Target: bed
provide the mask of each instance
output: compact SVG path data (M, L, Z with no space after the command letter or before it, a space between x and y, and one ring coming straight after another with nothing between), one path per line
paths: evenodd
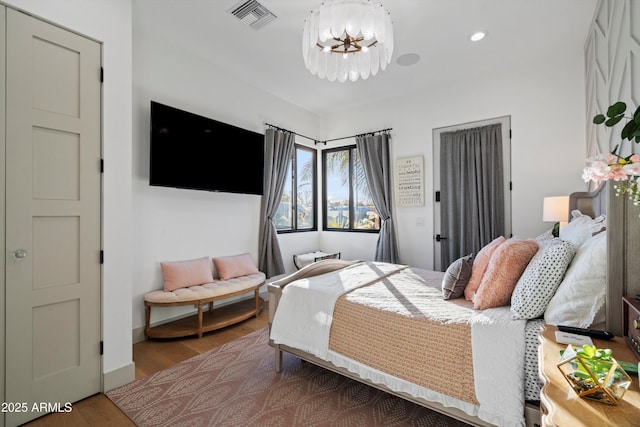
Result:
M403 265L374 262L331 259L313 263L287 277L269 284L270 343L276 351L276 370L280 371L284 352L474 425L524 426L539 423L539 383L537 367L538 330L546 317L539 315L539 287L532 293L531 283L524 286L517 280L519 296L526 300L527 291L536 301L527 305L516 299L516 290L510 289L509 298L513 303L483 306L483 302L496 298L504 302L505 295L477 291L473 302L463 296L443 299L443 278L451 272L435 272ZM488 258L483 279L498 282L504 280L498 275L499 265L525 263L517 277L524 277L533 263L543 265L544 257L559 259L558 245L575 249L545 304L551 310L549 319L568 324L574 320L561 317L566 298L571 299L571 291L562 287L565 280L577 280L586 272L576 264L594 264L591 246L600 248L597 257L606 259L601 250L607 234L602 230L605 191L576 193L571 196L570 206L590 214L575 214L572 227L567 226L566 241L542 234L535 239L507 239ZM605 326L607 292L593 290L597 304L585 299L585 313L580 312L574 326ZM513 256L526 245L530 254L526 262L514 260ZM606 283L606 273L603 267L601 283ZM579 223L589 224L588 233ZM569 245L571 239L583 240ZM554 247L556 252L540 248ZM565 293L557 302L553 299Z

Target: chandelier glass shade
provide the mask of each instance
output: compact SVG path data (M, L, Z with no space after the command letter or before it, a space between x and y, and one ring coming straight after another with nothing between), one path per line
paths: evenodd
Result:
M376 75L380 69L384 70L391 60L393 49L393 30L390 15L378 0L324 0L319 8L311 12L305 21L302 42L302 50L305 66L313 74L331 81L343 82L347 80L355 81L359 78L366 79L371 75Z

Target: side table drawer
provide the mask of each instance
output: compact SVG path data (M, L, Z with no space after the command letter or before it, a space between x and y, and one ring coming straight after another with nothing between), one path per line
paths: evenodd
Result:
M625 334L625 340L637 358L640 360L640 301L635 300L633 297L623 297L623 330Z

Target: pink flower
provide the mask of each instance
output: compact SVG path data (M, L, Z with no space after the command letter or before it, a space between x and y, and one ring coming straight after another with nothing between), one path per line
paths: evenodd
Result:
M623 166L624 171L627 175L632 176L639 176L640 174L640 163L634 162L635 163L630 163Z
M596 155L587 159L587 166L583 170L582 179L587 182L593 181L598 185L603 181L609 180L620 181L624 181L634 177L640 177L640 154L635 154L631 155L628 160L611 153Z
M625 171L623 166L619 165L610 165L610 170L608 174L608 179L613 179L611 180L618 181L627 180L629 177Z
M607 153L605 156L605 162L610 165L613 165L618 163L618 156L616 156L610 153Z

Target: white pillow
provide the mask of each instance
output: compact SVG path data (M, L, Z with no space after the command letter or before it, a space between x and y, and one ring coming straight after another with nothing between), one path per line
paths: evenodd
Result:
M556 238L539 241L540 248L527 267L518 281L511 299L511 311L513 319L532 319L542 316L561 282L569 265L576 253L572 243Z
M606 268L607 262L606 258L607 248L606 231L587 239L585 243L577 250L576 254L555 294L547 306L544 317L546 323L554 325L563 325L587 328L592 324L599 321L596 316L604 305L606 289Z
M551 240L555 238L553 235L553 227L534 238L539 244L545 241Z
M606 216L602 215L594 219L587 215L582 214L578 209L571 212L572 216L572 220L560 230L559 237L563 240L571 242L575 247L577 249L596 232L601 231L606 225Z

